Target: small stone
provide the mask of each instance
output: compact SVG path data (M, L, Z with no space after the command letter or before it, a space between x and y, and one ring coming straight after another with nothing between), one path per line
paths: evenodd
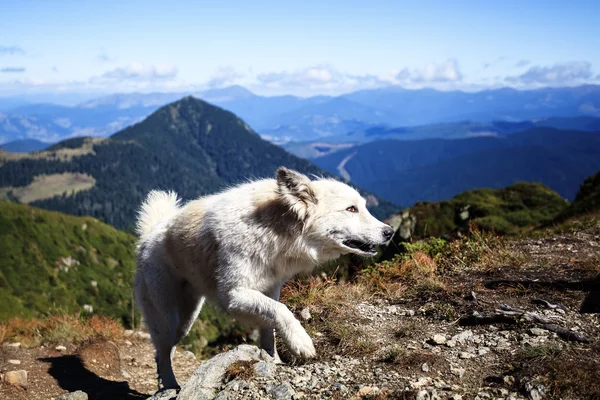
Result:
M458 394L454 394L454 395L450 397L450 400L463 400L462 395Z
M140 338L145 339L149 339L151 338L149 333L141 331L138 331L134 333L134 335Z
M58 397L57 400L88 400L88 394L80 390L74 392L66 393Z
M266 362L264 361L260 361L255 364L254 365L254 369L257 375L263 377L271 377L276 369L278 367L273 363Z
M467 352L461 352L459 356L462 359L468 359L476 357L475 355Z
M510 387L514 386L515 382L515 380L514 376L508 375L503 377L503 380L506 385Z
M125 340L124 343L128 346L132 346L133 344L131 341L127 340Z
M549 332L546 330L539 328L535 328L535 327L530 329L531 334L535 335L536 336L547 336Z
M303 308L300 313L301 318L305 321L309 321L312 317L310 313L310 311L308 307L304 308Z
M464 368L456 367L457 368L453 367L451 369L451 373L454 375L460 377L458 378L462 378L463 377L465 373L465 369Z
M65 346L61 345L59 345L55 347L55 350L62 352L66 351L67 350Z
M19 370L15 371L9 371L4 374L4 381L10 384L25 387L27 386L27 379L28 375L27 371L23 370Z
M415 397L416 400L430 400L430 396L428 391L426 390L422 390L418 392Z
M451 339L452 340L447 341L445 345L450 348L454 348L457 344L456 341Z
M486 347L482 347L478 349L478 355L481 356L485 355L486 354L490 351L490 349Z
M427 377L420 377L417 382L411 382L410 384L414 389L418 389L431 384L431 379Z
M429 372L430 370L430 369L427 363L423 363L425 364L422 364L421 370L424 372Z
M19 360L12 359L8 360L8 363L15 365L20 365L21 363L21 361Z
M441 334L435 334L429 341L430 343L438 345L442 345L446 343L446 336Z
M359 389L357 393L357 396L361 397L365 397L371 394L375 393L377 388L368 386L364 386Z
M187 359L191 360L195 360L196 358L195 354L192 352L188 350L187 350L183 352L183 356Z
M272 397L273 399L278 400L291 399L295 393L295 392L291 387L289 384L283 383L285 384L281 384L274 386L268 390L268 392Z
M19 348L21 345L21 343L19 342L16 342L12 343L5 343L4 346L15 348Z
M415 315L415 311L413 310L407 310L406 312L406 316L407 315L411 317L414 317Z
M126 379L130 379L131 378L131 374L129 374L126 370L121 368L120 373L121 371L121 375Z
M470 330L466 330L454 336L451 339L463 345L467 342L473 338L473 332Z
M123 334L125 335L123 336L129 337L127 336L132 336L134 332L133 330L125 330Z

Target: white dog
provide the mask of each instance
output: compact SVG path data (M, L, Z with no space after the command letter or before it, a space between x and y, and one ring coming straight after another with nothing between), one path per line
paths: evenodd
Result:
M165 388L179 388L170 361L176 346L188 333L206 298L217 304L237 320L260 328L260 346L275 356L274 329L293 354L303 358L316 356L312 340L289 309L278 301L281 286L298 272L310 272L316 265L348 253L370 256L376 255L376 246L386 244L394 233L392 228L373 217L367 210L365 200L350 186L331 179L311 180L303 174L281 167L275 179L258 180L180 205L176 193L152 191L142 205L137 222L138 241L135 292L155 347L159 379Z

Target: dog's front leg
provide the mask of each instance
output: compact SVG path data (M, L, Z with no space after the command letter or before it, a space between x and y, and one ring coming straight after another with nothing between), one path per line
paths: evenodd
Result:
M304 358L309 358L314 357L316 353L312 340L299 322L285 305L267 296L256 290L244 288L236 288L228 291L224 299L227 312L235 318L243 322L257 326L262 329L275 328L278 334L294 355Z
M264 328L260 329L259 334L259 342L260 348L264 349L270 356L278 358L276 352L275 339L275 335L274 328L270 327L271 328ZM279 285L269 293L266 293L270 298L278 302L279 301L280 293L281 286Z

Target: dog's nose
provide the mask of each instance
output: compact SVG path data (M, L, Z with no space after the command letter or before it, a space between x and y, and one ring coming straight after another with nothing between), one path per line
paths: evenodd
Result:
M386 241L390 239L391 239L394 234L394 231L392 227L388 226L386 226L383 230L383 235Z

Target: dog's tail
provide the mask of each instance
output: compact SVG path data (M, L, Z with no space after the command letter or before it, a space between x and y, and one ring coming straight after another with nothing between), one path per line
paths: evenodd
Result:
M136 226L136 232L141 239L151 233L153 229L157 224L170 218L179 210L180 202L176 193L172 191L167 192L163 191L152 190L147 196L139 211Z

